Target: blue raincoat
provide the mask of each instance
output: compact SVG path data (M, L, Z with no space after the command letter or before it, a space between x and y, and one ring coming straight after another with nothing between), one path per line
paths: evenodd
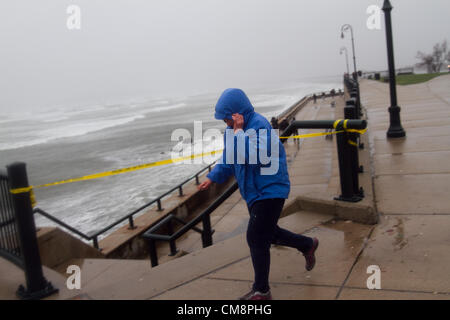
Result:
M212 181L218 183L225 183L230 176L234 175L238 183L241 195L246 201L249 207L257 200L276 198L282 198L287 199L290 191L290 184L287 167L285 150L277 135L266 118L255 112L253 106L244 92L239 89L227 89L222 94L215 107L215 118L219 120L232 119L232 114L238 113L244 116L244 129L230 135L235 141L226 141L230 137L229 133L224 135L224 148L222 156L218 163L207 176ZM275 160L279 165L271 167L278 170L269 174L262 174L262 168L269 169ZM245 144L245 152L238 148L238 140ZM278 152L271 150L272 145L278 146ZM268 157L259 157L262 151ZM226 151L234 147L234 152ZM272 143L275 136L276 144ZM231 130L234 128L226 127Z

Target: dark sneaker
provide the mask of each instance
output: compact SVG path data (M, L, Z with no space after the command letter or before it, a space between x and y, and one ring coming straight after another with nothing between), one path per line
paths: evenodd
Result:
M303 254L305 258L306 262L306 263L305 267L307 271L311 271L314 268L316 260L315 257L315 252L317 249L319 245L319 241L317 238L313 238L313 244L311 248L308 252Z
M243 296L238 299L241 300L272 300L272 298L270 290L269 290L265 293L264 293L257 291L251 290L250 292Z

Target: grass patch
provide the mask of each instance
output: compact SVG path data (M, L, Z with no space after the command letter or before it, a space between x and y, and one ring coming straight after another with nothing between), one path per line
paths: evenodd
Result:
M399 75L396 78L397 85L409 85L421 83L426 82L432 79L442 75L449 74L448 72L444 72L442 73L422 74ZM387 82L385 78L381 79L382 82Z

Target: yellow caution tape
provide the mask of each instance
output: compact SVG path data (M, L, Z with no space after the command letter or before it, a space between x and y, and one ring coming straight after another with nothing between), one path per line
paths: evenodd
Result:
M35 195L33 190L30 190L30 199L32 208L34 208L36 205L36 200Z
M367 130L367 128L365 129L360 130L356 129L347 129L344 131L349 132L353 132L361 134L365 134Z
M179 162L190 159L194 159L221 152L224 149L222 149L209 152L177 158L158 161L140 165L109 171L89 175L77 178L69 179L56 182L22 188L10 189L11 194L16 194L30 192L31 201L33 206L36 204L34 194L32 190L38 188L47 187L70 183L91 180L120 174L144 169ZM289 137L279 137L281 139L298 138L296 139L307 138L330 135L345 132L356 132L361 134L365 133L367 129L361 130L348 129L340 131L328 132L315 133L291 136ZM337 120L334 125L335 129L337 125L341 120Z
M307 138L323 136L335 134L345 132L343 131L335 131L333 132L326 132L314 133L299 135L295 135L287 137L280 137L280 139L284 139L295 138L299 139L302 138Z
M299 139L300 138L307 138L323 136L336 134L346 132L352 132L356 133L363 134L368 130L366 129L361 130L355 129L345 129L345 130L329 132L324 132L307 134L299 135L295 135L287 137L280 137L280 139L284 139L295 138ZM342 120L338 120L334 123L336 124L333 125L335 129L337 125L337 122ZM344 122L344 127L346 127L346 122Z
M333 128L336 129L337 125L343 120L341 119L339 119L335 121L333 125Z
M222 151L223 149L219 150L215 150L210 152L171 159L153 162L136 166L98 173L85 176L77 178L64 180L56 182L34 186L30 186L25 188L20 188L12 189L9 191L13 194L25 193L31 191L33 189L52 186L70 183L91 180L120 174L162 165L184 161L185 160L203 157L207 155L211 155Z

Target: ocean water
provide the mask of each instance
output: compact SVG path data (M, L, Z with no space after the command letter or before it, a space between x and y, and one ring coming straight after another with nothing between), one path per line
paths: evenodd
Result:
M214 107L221 92L211 93L174 99L158 99L135 103L103 105L73 108L56 108L43 112L11 113L0 117L0 169L15 161L26 162L30 185L38 185L170 158L171 151L177 142L170 139L174 129L184 128L193 133L194 121L202 121L202 131L212 128L225 129L225 123L213 119ZM94 180L36 189L37 206L68 224L87 234L93 233L112 223L163 193L206 166L205 164L171 164ZM308 83L292 83L279 87L255 89L247 93L256 111L268 118L277 115L308 94L342 88L342 84L337 80ZM40 215L36 215L36 225L48 226L54 224ZM203 143L203 152L215 149L209 140Z

